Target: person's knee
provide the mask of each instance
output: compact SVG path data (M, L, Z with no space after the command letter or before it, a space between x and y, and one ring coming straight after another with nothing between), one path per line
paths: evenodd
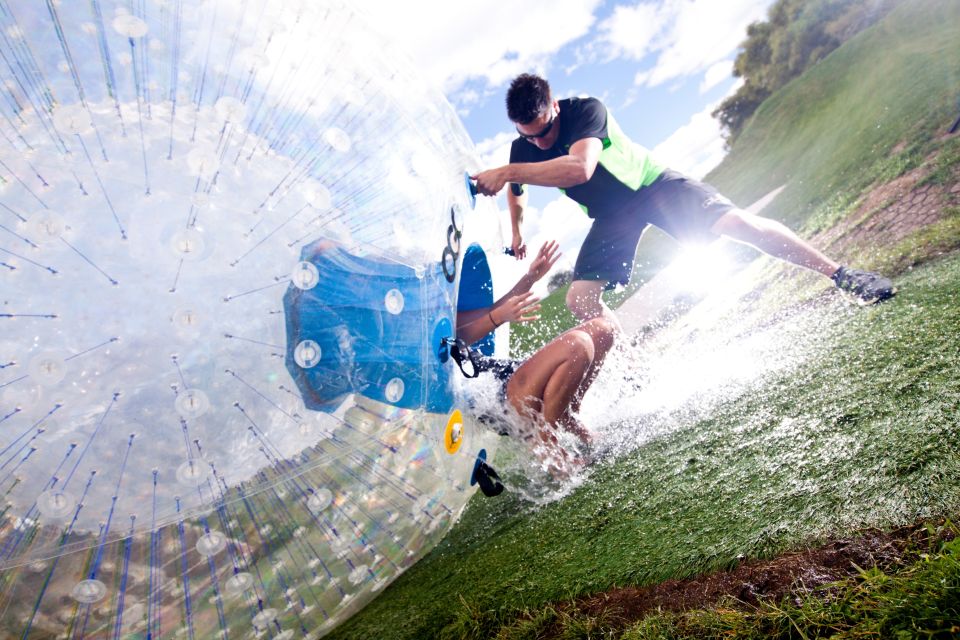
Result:
M567 291L565 299L566 305L574 316L582 320L590 319L599 316L604 312L600 299L600 294L603 286L599 283L580 281L575 281Z
M593 338L587 331L578 328L572 330L566 334L565 339L568 349L568 355L570 360L586 370L594 360L596 350Z
M751 232L754 227L751 215L739 209L732 209L721 216L711 227L711 231L716 234L732 237L737 237Z
M583 325L588 331L594 345L595 352L607 352L612 346L620 329L610 318L603 316L591 320Z

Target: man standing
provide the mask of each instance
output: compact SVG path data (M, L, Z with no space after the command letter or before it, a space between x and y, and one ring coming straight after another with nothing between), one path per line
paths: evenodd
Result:
M879 275L841 266L803 240L781 223L741 211L712 187L659 165L648 152L628 139L600 101L594 98L554 99L546 79L525 73L512 81L506 97L508 117L515 124L519 137L513 142L509 164L472 175L480 194L494 196L509 182L511 186L507 195L513 228L512 250L519 260L527 253L520 230L527 199L524 185L558 187L581 206L593 221L578 256L565 303L580 321L603 316L617 322L600 297L604 290L629 281L641 233L651 223L680 241L707 241L724 236L750 245L770 255L831 277L835 284L867 303L882 301L896 294L891 281Z

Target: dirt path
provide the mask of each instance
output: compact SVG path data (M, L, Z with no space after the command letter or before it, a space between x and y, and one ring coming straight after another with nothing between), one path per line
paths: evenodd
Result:
M926 180L934 172L935 158L931 157L922 165L885 184L876 187L866 194L855 212L833 227L812 238L813 243L830 254L844 257L868 250L874 246L893 246L917 230L943 220L952 208L960 207L960 167L954 167L951 180L940 182Z
M916 561L921 553L939 540L949 538L949 532L940 538L933 536L924 522L887 532L871 529L852 537L836 539L822 546L784 554L774 559L747 561L730 570L707 574L683 580L672 580L641 588L633 587L619 588L577 600L564 607L568 612L604 618L611 627L622 629L656 611L679 612L713 607L722 601L748 609L755 607L763 601L780 602L785 598L811 594L827 595L832 584L858 575L860 570L876 567L886 572ZM543 637L557 637L558 628Z

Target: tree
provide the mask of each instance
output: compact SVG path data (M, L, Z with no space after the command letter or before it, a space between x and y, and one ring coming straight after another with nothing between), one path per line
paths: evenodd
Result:
M556 271L549 279L547 285L548 292L552 292L568 284L572 281L572 277L573 273L572 270Z
M778 0L769 8L767 21L754 23L748 26L746 39L740 44L740 51L735 59L733 75L745 81L736 92L721 103L711 114L720 121L728 147L735 141L753 114L766 98L822 59L844 42L883 17L897 4L906 0Z

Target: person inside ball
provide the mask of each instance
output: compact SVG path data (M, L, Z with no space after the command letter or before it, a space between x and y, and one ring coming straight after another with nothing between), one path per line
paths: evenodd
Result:
M464 254L457 306L457 341L461 346L470 345L468 354L454 354L457 359L472 358L471 365L479 371L489 371L500 383L500 397L530 428L523 431L525 439L534 441L534 450L551 473L565 475L584 460L563 448L558 437L558 430L571 432L588 448L592 441L591 432L578 418L581 402L594 381L615 341L616 326L606 317L592 318L558 336L524 360L498 359L493 357L493 333L499 327L508 323L529 323L539 320L540 298L531 291L533 285L547 274L561 255L556 241L548 241L541 246L526 272L505 295L494 301L490 273L483 250L477 245L470 245Z

